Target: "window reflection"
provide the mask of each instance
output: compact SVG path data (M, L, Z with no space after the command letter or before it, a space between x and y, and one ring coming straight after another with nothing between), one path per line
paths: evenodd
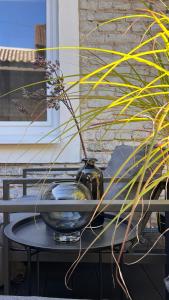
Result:
M0 24L1 28L0 33L0 111L0 121L46 121L47 117L46 100L44 95L41 99L35 95L41 88L45 89L45 84L37 85L28 89L29 95L25 95L25 89L10 93L19 87L27 85L44 80L45 76L44 70L35 68L34 63L38 55L45 55L41 52L33 52L32 49L46 48L46 5L45 0L0 0Z

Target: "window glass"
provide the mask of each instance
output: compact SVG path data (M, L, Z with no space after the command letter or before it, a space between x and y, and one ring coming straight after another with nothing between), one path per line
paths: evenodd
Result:
M36 66L36 59L40 56L45 56L44 52L33 52L32 49L46 48L46 0L0 0L0 24L1 28L0 33L0 121L47 121L47 110L45 92L45 83L23 89L10 93L19 87L28 85L45 79L45 73L43 69Z

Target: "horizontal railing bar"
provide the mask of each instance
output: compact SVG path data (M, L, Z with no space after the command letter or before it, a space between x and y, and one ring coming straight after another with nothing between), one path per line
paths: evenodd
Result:
M51 262L70 262L74 261L77 257L77 253L64 253L48 252L47 251L39 253L39 261L46 262L44 261ZM148 253L150 254L143 258L145 259L140 260L139 264L154 264L156 265L161 264L161 265L166 263L167 258L166 254L161 252L161 248L158 253ZM136 253L132 252L133 253L124 253L123 256L123 261L126 263L130 263L139 259L142 258L145 253L143 252ZM83 262L94 263L98 263L98 253L88 252L83 259ZM12 261L14 257L15 261L20 261L22 262L25 261L27 262L27 257L25 252L12 252L11 255L11 261ZM112 263L111 256L112 254L111 249L102 252L102 262L105 263ZM32 256L32 261L36 261L36 257ZM114 253L114 254L117 259L119 255L118 253Z
M31 172L39 172L43 171L41 172L48 171L66 171L64 172L71 171L76 171L80 168L78 167L70 167L66 168L62 167L54 168L49 168L45 167L47 168L33 168L23 169L23 172L29 173L29 172L33 173Z
M30 184L33 183L44 183L42 182L47 183L51 183L53 181L58 182L56 181L60 182L64 182L66 181L70 182L74 182L74 179L69 177L64 177L66 178L58 178L60 179L54 178L16 178L4 179L3 181L3 185L11 184L15 184L30 183Z
M48 200L21 200L17 200L0 200L0 212L5 212L9 213L14 212L41 212L64 211L91 211L95 209L98 202L97 200L77 201L79 200L64 200L60 201ZM149 200L144 200L137 204L135 211L140 212L143 208L143 202L144 204L144 210L148 210L150 212L154 212L158 211L160 212L165 211L169 211L169 201L165 200L151 200L151 205ZM108 207L104 211L111 212L118 212L124 203L124 200L116 200L110 203L110 200L104 200L104 203L101 204L99 209L104 208L108 203ZM126 205L130 203L130 201L125 201ZM130 211L129 207L126 211Z
M38 183L43 183L41 182L47 183L51 183L52 181L57 182L66 182L64 181L74 182L75 179L73 178L67 177L59 178L53 177L55 178L13 178L3 179L3 185L16 184L20 184L27 183L31 184ZM115 182L119 181L120 183L124 182L128 182L131 180L128 178L116 178L112 181ZM112 178L113 177L104 177L104 182L109 182ZM147 181L143 181L143 183L145 182Z
M64 172L71 171L77 171L81 168L79 167L83 167L82 163L81 165L80 165L76 167L51 167L35 168L25 168L24 167L23 172L29 173L30 172L34 172L49 171L66 171ZM106 168L104 167L98 167L103 170Z

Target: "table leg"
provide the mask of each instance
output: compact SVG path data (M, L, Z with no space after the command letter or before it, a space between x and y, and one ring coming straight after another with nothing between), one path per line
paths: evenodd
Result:
M10 293L10 264L9 247L9 242L8 238L4 236L3 241L3 262L4 278L4 293L5 295L9 295Z
M27 253L27 271L28 285L28 294L30 297L31 293L31 248L29 247L26 249Z
M39 261L39 252L37 252L36 257L36 267L37 275L36 273L37 277L37 296L39 296L39 290L40 286L39 281L40 271L39 273L40 268Z
M121 286L119 286L120 290L120 300L123 300L124 298L124 292ZM123 255L120 262L120 268L123 275Z
M7 237L3 234L3 261L4 279L4 293L5 295L9 295L10 293L10 252L10 243ZM4 226L8 224L9 222L9 215L8 213L4 213Z
M103 271L102 267L103 269L102 260L102 252L100 249L99 254L99 300L102 300L103 292Z

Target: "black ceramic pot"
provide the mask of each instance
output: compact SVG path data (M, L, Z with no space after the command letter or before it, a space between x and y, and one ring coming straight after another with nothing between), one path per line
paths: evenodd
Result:
M79 240L80 236L80 232L87 224L91 218L91 214L87 212L51 212L49 213L41 213L42 218L46 224L54 230L54 239L61 242L74 242ZM41 197L42 201L43 200L47 199L60 201L65 200L91 200L91 194L88 188L81 183L73 182L75 183L64 182L66 183L55 184L55 183L50 186Z
M102 170L95 166L95 162L98 160L94 158L86 158L82 160L84 162L84 166L78 171L76 178L77 181L83 183L90 191L92 195L93 200L101 199L102 196L104 191L103 182L103 175ZM95 217L95 218L92 222L91 226L94 227L98 227L103 225L104 221L104 213L102 213Z

